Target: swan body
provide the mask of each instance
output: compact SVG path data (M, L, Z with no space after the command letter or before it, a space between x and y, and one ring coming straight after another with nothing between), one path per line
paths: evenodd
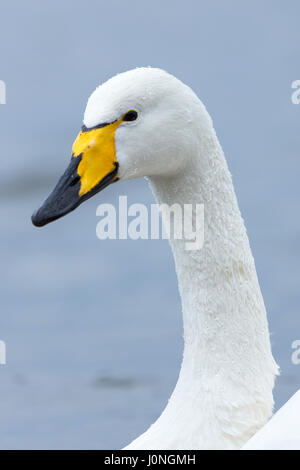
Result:
M243 450L300 450L300 428L299 424L300 410L300 390L294 394L292 398L272 417L270 421L249 440L243 448Z
M186 251L184 240L170 239L171 248L174 256L182 305L184 332L184 354L178 381L165 410L152 426L125 448L128 449L239 449L267 422L272 413L273 405L272 391L278 368L272 356L265 308L245 227L238 206L231 178L222 149L215 133L211 119L202 103L192 90L167 72L149 67L136 69L116 76L96 89L89 99L84 116L84 126L74 145L72 163L53 192L33 217L34 225L43 225L69 212L93 193L113 181L147 176L155 198L159 204L204 204L204 244L202 250ZM91 168L91 148L98 150L98 159L102 151L107 175L97 179ZM130 122L128 110L134 110L136 118ZM89 146L85 144L90 132ZM112 134L113 144L108 142ZM109 145L113 146L109 157Z

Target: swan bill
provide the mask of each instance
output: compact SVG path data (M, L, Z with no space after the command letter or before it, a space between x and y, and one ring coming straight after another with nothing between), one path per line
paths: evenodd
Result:
M84 126L78 135L73 145L72 152L72 157L69 165L52 192L42 205L32 216L32 223L39 228L69 213L75 209L83 202L91 197L103 189L111 183L117 181L118 165L116 158L115 141L114 137L115 131L120 123L118 121L108 124L104 124L88 129Z

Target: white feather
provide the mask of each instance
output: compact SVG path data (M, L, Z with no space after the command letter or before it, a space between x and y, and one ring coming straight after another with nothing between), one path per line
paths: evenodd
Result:
M203 203L205 208L205 244L201 251L186 251L184 240L170 240L175 261L182 304L184 331L184 355L178 382L163 413L149 429L129 445L126 449L239 449L269 420L273 407L272 389L278 369L271 352L266 312L246 231L238 206L229 171L210 118L204 106L191 89L175 78L160 69L141 68L116 76L97 89L89 99L84 119L87 127L115 120L130 109L137 109L140 118L134 123L121 125L116 132L117 159L120 165L119 174L121 180L144 176L148 178L155 197L158 203L174 204Z
M300 450L300 389L272 418L266 425L251 438L243 448L243 450Z

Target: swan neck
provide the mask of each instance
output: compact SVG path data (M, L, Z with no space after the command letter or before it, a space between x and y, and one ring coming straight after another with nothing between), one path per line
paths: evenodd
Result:
M184 240L170 238L170 243L174 257L182 306L184 333L184 350L182 366L176 386L165 410L155 423L129 447L143 449L238 449L268 420L272 412L273 402L272 391L277 368L271 353L266 313L246 232L238 207L230 176L222 150L213 131L205 138L201 138L196 153L186 156L189 163L180 173L169 178L151 177L149 182L158 204L178 204L183 208L185 204L204 204L204 243L201 250L186 251Z
M182 305L184 333L184 354L183 367L198 375L201 368L212 375L222 368L238 374L249 365L255 367L262 359L262 353L269 360L271 356L267 319L263 300L257 278L256 270L244 224L239 210L230 175L222 150L213 131L207 138L202 140L197 154L188 156L190 163L180 174L167 178L150 177L150 184L158 204L179 204L183 209L185 204L204 204L204 244L200 250L188 251L184 240L169 239L174 256Z

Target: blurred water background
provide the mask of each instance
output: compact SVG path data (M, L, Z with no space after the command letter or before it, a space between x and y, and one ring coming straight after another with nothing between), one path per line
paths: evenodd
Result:
M228 160L242 212L246 222L269 318L273 351L282 371L275 388L276 410L300 387L300 367L291 363L291 341L300 338L299 305L299 234L300 107L291 103L291 82L300 78L299 61L300 30L299 25L300 4L295 0L209 1L196 0L108 1L20 1L0 2L0 77L7 85L7 104L0 106L1 171L0 175L1 299L0 338L7 344L7 365L0 367L0 449L120 448L142 432L156 419L166 404L177 379L182 355L182 330L180 304L172 257L166 241L99 241L96 237L96 207L101 201L117 203L119 194L128 194L129 201L150 204L154 200L145 180L137 180L112 186L63 219L42 229L33 228L30 215L52 188L68 163L72 143L81 125L87 97L97 85L116 73L138 66L150 65L164 68L191 86L207 106Z

